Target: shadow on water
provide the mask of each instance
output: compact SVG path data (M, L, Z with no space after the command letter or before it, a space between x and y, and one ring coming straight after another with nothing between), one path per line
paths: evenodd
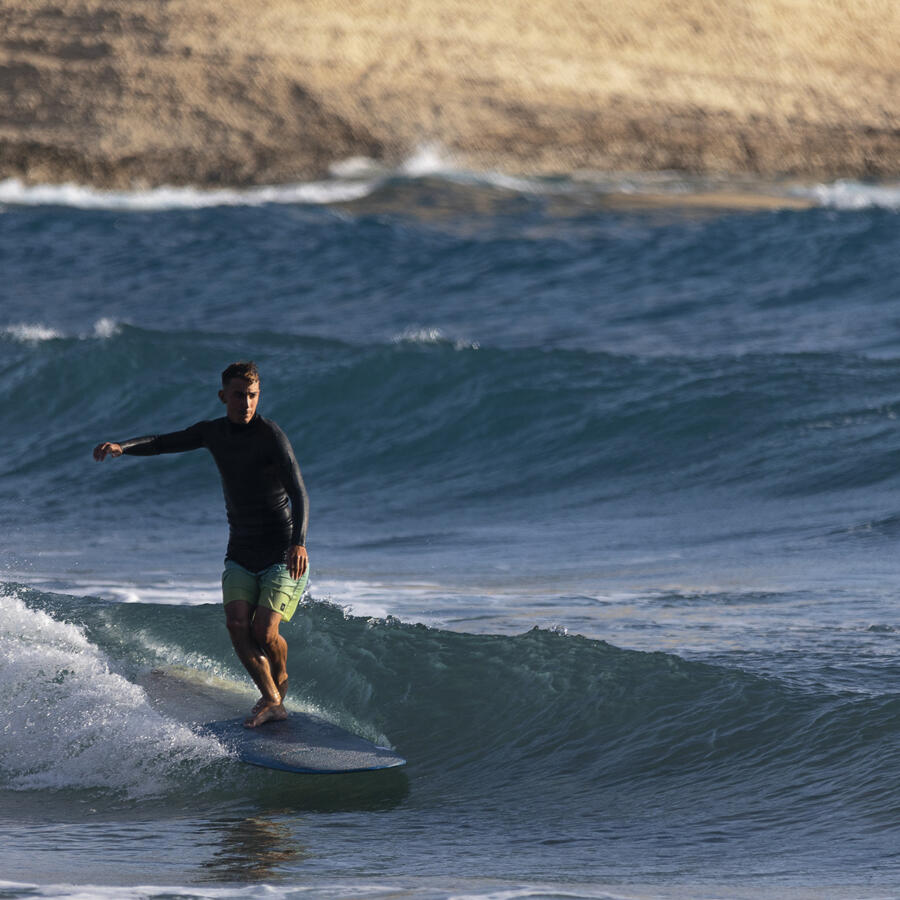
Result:
M74 883L119 884L192 880L216 884L272 881L296 872L317 856L299 835L302 827L314 826L320 816L326 824L332 816L377 814L397 808L410 793L407 775L394 771L325 776L248 771L250 766L229 762L218 765L200 792L188 782L163 797L145 798L110 796L108 792L85 790L0 791L0 868L5 878L25 881L37 870L47 879Z
M397 769L344 775L288 775L260 772L247 787L247 800L259 809L251 814L210 821L201 829L217 847L203 865L199 881L212 882L259 881L276 879L281 871L296 870L296 866L313 857L312 851L297 839L296 831L290 827L290 818L303 813L342 813L387 811L400 805L409 793L408 777Z
M261 816L237 818L209 824L202 829L218 846L208 861L202 864L201 881L222 882L271 880L279 868L302 862L311 856L309 849L298 843L291 829L286 825Z
M395 808L405 801L409 794L409 781L405 772L399 769L386 769L377 771L342 774L299 774L279 773L260 770L245 787L245 798L265 814L297 812L332 813L386 811Z
M394 769L338 775L291 774L259 769L232 761L217 763L211 777L180 792L167 791L163 796L134 797L104 790L0 790L0 809L14 811L9 817L0 813L0 828L5 822L38 824L49 821L76 823L100 819L107 821L133 820L138 810L140 820L182 818L187 814L212 820L225 814L251 818L298 813L357 813L389 811L401 805L410 794L409 781L405 771Z

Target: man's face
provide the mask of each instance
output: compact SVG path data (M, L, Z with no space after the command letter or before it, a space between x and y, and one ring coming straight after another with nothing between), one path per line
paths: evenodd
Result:
M219 397L226 406L226 415L229 420L237 424L246 424L251 421L256 412L260 394L259 381L249 382L241 378L232 378L219 393Z

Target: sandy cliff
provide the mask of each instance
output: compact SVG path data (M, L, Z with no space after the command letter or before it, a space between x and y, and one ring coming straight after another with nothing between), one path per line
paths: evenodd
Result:
M360 154L393 163L425 143L440 143L464 165L518 172L676 169L691 172L829 177L900 175L900 5L894 0L599 0L510 0L488 5L469 0L361 0L355 3L302 0L6 0L0 7L0 176L37 181L72 180L106 186L196 183L204 185L286 182L321 175L333 161Z

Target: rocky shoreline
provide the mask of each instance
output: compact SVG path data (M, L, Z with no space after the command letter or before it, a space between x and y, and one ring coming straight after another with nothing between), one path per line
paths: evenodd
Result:
M895 178L900 174L900 14L889 0L856 5L849 0L756 0L754 4L700 0L636 1L626 8L569 0L509 1L494 11L468 0L369 0L343 5L247 0L13 0L0 6L0 176L33 184L73 182L107 188L153 187L158 185L241 186L295 182L324 176L335 161L361 155L393 166L427 142L439 144L462 166L524 174L670 170L701 175L818 179L853 177Z

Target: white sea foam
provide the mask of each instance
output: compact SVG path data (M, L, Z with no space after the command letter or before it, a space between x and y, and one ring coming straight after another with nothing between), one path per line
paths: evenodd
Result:
M128 886L54 884L44 885L0 880L2 895L53 900L298 900L302 897L312 897L324 900L384 900L400 898L431 900L538 900L549 897L572 900L648 900L652 897L712 896L709 891L692 892L687 889L665 894L656 889L630 891L626 894L602 885L567 884L503 885L492 879L481 885L478 881L454 878L445 883L438 879L411 880L406 877L384 880L370 879L354 883L345 879L334 883L314 879L305 883L214 886L199 884L187 886L147 884ZM799 899L814 895L802 892L789 894ZM771 896L763 892L758 897Z
M35 343L62 338L64 335L56 329L37 323L19 323L4 327L0 333L11 339L24 343Z
M821 184L799 193L808 195L822 206L843 210L857 210L871 208L882 208L900 212L900 184L874 184L848 180L840 180L830 184Z
M435 142L420 146L393 171L374 159L359 156L337 161L330 166L330 178L316 181L245 188L209 189L163 186L146 190L108 191L77 184L49 185L27 185L17 179L0 180L0 204L35 206L54 205L86 209L103 209L141 212L222 207L250 207L271 204L338 204L368 197L391 177L412 178L438 177L457 183L480 185L523 194L562 194L661 195L757 193L773 198L800 199L835 209L850 210L878 207L900 211L900 185L893 183L875 184L849 180L789 188L784 185L695 178L672 172L625 173L575 172L568 177L550 178L513 175L497 171L474 171L462 167L450 151Z
M0 881L0 889L4 896L35 898L42 900L288 900L302 896L317 895L313 886L277 888L266 884L230 887L159 885L138 885L134 886L85 884L81 885L67 884L40 885L7 881ZM343 894L336 892L329 896L353 896L352 893Z
M429 143L420 147L399 166L398 174L411 178L422 178L430 176L437 176L456 183L494 187L519 193L542 193L568 189L572 189L575 183L558 180L550 182L545 179L511 175L496 171L475 171L461 167L450 151L436 143Z
M37 343L73 337L83 340L96 339L102 340L113 337L120 333L122 324L111 318L101 318L94 323L90 331L72 335L53 327L40 323L17 323L0 328L0 335L22 343Z
M411 326L392 338L392 342L396 344L435 344L452 343L456 350L479 349L479 343L459 338L453 340L443 333L441 329L433 327L425 327Z
M439 145L434 143L430 143L420 147L402 163L399 170L401 174L411 177L424 177L430 175L446 174L458 171L457 167L449 153Z
M376 187L373 181L339 180L268 186L254 188L205 190L191 187L170 187L164 186L143 191L107 191L73 184L28 186L15 178L0 182L0 203L30 206L54 205L86 209L97 209L131 211L155 211L243 206L260 206L268 204L323 204L347 202L367 196Z
M821 205L841 209L876 207L900 210L900 187L896 184L873 184L844 180L832 183L789 188L774 184L693 178L674 172L626 173L576 172L567 177L550 178L513 175L497 171L477 171L465 169L448 150L435 142L419 147L393 171L368 157L353 157L332 163L328 179L302 183L244 188L207 189L165 186L145 190L107 191L77 184L49 185L26 185L18 179L0 180L0 204L37 206L56 205L86 209L104 209L140 212L221 207L260 206L268 204L337 204L361 199L372 194L390 177L411 178L439 177L455 183L490 187L522 194L580 194L663 195L756 193L775 198L807 200Z
M394 343L403 343L407 342L411 343L432 344L445 342L447 339L439 328L417 327L413 327L405 330L393 339Z
M180 582L176 585L166 583L134 585L109 582L85 581L77 584L69 583L68 590L77 589L77 593L123 603L147 603L178 606L185 605L200 605L221 601L221 590L217 585L201 583L193 584Z
M0 606L0 687L7 700L0 753L0 767L6 788L17 790L102 788L136 798L160 793L170 788L183 764L206 764L225 755L218 743L164 717L154 710L141 688L114 672L102 651L90 641L81 628L29 607L13 592L5 595ZM109 754L108 736L115 733L116 753Z
M202 189L194 187L162 186L146 190L110 191L74 184L50 185L27 185L17 179L0 180L0 204L32 206L56 205L76 208L133 211L155 211L278 204L312 204L321 205L354 201L368 196L393 175L409 178L439 176L458 181L487 184L516 191L529 192L542 189L539 180L512 177L501 173L474 173L460 168L449 152L438 144L430 143L417 149L393 171L368 157L353 157L333 163L329 168L331 178L313 182L245 188Z
M437 176L456 183L494 187L519 193L542 193L573 189L576 183L563 180L548 181L544 179L510 175L497 171L476 171L467 169L461 166L447 149L436 143L430 143L420 147L399 166L398 174L412 178L421 178L431 176Z
M178 606L190 606L221 602L221 589L217 578L191 580L180 575L176 582L162 575L155 579L150 575L140 582L131 581L124 578L98 578L94 576L78 576L68 572L63 576L51 577L10 566L3 570L3 580L9 583L26 585L36 590L56 593L61 592L83 596L97 597L105 600L122 603L145 603ZM53 556L59 558L65 551L54 550Z
M101 339L113 337L121 331L121 324L114 320L109 318L101 318L94 323L94 336Z

